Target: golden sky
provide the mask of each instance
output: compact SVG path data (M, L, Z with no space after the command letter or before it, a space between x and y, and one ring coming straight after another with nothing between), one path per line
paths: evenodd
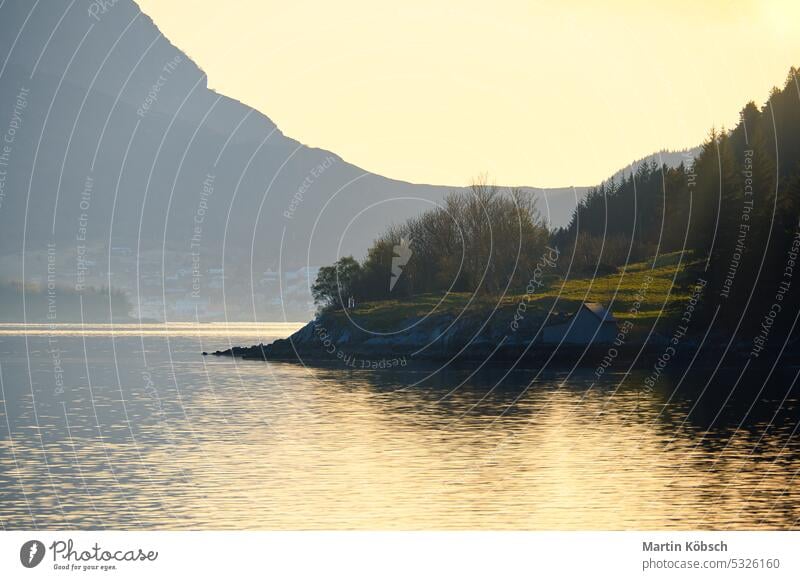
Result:
M732 127L747 100L763 104L772 86L783 84L790 65L800 66L800 1L672 1L656 4L630 1L416 0L338 0L331 2L300 0L136 0L169 39L205 69L210 87L260 110L276 122L284 133L309 145L329 149L369 171L414 182L463 185L482 172L499 184L549 187L595 184L631 161L663 148L674 149L700 144L712 126Z

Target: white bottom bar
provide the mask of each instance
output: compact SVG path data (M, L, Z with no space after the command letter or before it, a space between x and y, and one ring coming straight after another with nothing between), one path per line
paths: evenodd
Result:
M800 578L800 535L796 532L292 532L52 532L0 532L0 578L185 578L194 575L205 578L308 578L389 579L554 578L562 577L613 578ZM37 545L31 557L30 540L36 540L46 547L42 558ZM37 566L28 569L21 560L41 558ZM132 556L145 560L124 561ZM19 553L25 543L27 552Z

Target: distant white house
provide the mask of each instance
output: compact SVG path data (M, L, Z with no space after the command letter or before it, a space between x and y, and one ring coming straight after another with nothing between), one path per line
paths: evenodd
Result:
M612 313L599 303L582 303L577 312L567 318L544 326L542 338L543 343L562 343L572 345L605 344L612 343L618 333L617 322Z

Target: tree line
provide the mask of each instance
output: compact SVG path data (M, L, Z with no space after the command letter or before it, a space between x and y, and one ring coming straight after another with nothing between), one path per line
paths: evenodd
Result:
M783 88L774 88L762 107L747 102L733 130L712 130L697 156L675 167L646 163L618 182L611 180L592 189L576 209L568 226L553 232L553 242L576 256L572 267L574 272L614 269L666 252L688 250L692 265L691 277L707 279L703 313L708 318L716 315L716 323L729 329L755 330L763 324L766 307L778 300L784 313L775 324L791 328L799 306L800 272L792 274L794 247L800 221L800 88L797 68L791 68Z
M525 286L551 235L537 208L533 193L522 189L502 189L480 178L467 191L449 194L438 207L390 228L373 243L362 263L349 256L341 258L335 264L321 268L311 291L315 300L322 308L335 309L345 306L350 298L358 301L394 298L400 299L426 293L463 292L497 293Z

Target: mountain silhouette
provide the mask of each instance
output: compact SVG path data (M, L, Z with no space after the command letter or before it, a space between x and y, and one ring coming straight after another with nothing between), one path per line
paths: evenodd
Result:
M253 304L242 306L246 314L272 316L286 309L275 300L283 287L282 271L312 275L316 266L333 262L340 255L362 255L375 237L391 225L423 212L460 187L414 184L377 175L351 164L330 151L309 147L283 134L269 117L236 100L209 89L204 71L169 41L132 0L120 0L99 11L95 3L32 4L23 0L9 0L3 4L0 22L0 131L15 125L0 201L0 280L46 284L49 264L59 284L76 287L108 285L125 290L139 306L142 292L170 301L195 299L222 285ZM539 198L539 208L552 226L565 225L586 187L546 189L531 188ZM310 300L305 283L294 280L293 310L302 315ZM248 61L257 75L257 57L233 54L239 66ZM277 287L270 287L277 272Z

